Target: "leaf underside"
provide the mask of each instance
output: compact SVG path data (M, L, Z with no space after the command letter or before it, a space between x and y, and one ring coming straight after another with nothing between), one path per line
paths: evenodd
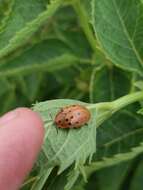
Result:
M41 168L45 171L45 167L47 169L53 168L57 166L59 167L58 173L60 174L62 172L68 167L75 162L75 170L80 170L80 168L84 165L87 160L87 159L91 160L93 155L94 152L95 154L96 148L96 130L95 115L95 111L92 110L92 114L94 117L91 116L91 118L87 125L83 126L82 128L76 129L58 129L58 132L54 123L54 119L56 114L58 113L61 108L65 106L74 104L78 104L86 106L90 105L79 101L71 100L62 100L58 99L60 100L54 100L41 103L38 103L34 105L33 110L39 113L42 117L45 124L45 131L46 129L44 142L41 153L38 160L37 164L40 164ZM75 171L76 178L78 177L79 173L77 174ZM37 181L38 184L41 181Z

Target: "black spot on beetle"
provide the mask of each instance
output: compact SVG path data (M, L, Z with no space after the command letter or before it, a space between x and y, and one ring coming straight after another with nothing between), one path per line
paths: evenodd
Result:
M61 120L59 120L58 123L61 123Z
M67 122L70 120L66 119Z
M75 117L72 116L69 118L73 119Z
M69 125L71 125L70 121L68 124Z

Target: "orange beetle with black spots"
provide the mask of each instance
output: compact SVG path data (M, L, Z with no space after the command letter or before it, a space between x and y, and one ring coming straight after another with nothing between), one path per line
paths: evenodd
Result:
M89 121L91 116L90 112L85 106L79 105L71 105L67 106L61 109L57 114L55 118L55 123L58 128L79 128L81 127Z

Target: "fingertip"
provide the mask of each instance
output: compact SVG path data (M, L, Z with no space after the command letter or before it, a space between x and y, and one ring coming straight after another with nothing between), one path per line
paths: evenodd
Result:
M3 189L11 189L11 190L19 188L23 180L28 173L31 169L34 163L41 148L41 146L43 142L44 132L43 122L39 114L27 108L17 108L17 109L6 114L2 117L0 119L0 169L1 167L0 174L0 187Z
M29 123L29 124L33 124L31 126L31 128L32 126L35 131L36 127L39 132L40 135L41 133L41 137L43 140L44 132L44 123L39 113L32 110L28 108L24 107L20 108L18 108L14 111L20 112L19 113L22 119L25 118L26 118Z

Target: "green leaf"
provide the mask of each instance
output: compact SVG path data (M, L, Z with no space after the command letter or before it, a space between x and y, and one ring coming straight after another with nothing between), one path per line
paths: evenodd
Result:
M55 168L51 173L48 180L47 180L45 185L43 186L49 189L47 190L64 190L65 184L66 186L67 178L68 174L71 168L70 168L63 172L59 175L57 175L57 168ZM28 184L28 179L26 183L25 181L25 186L27 182ZM30 189L30 185L29 188L28 190ZM34 187L37 188L37 186ZM21 190L26 190L24 189L23 189ZM32 178L31 179L32 181ZM26 186L25 187L26 189Z
M124 182L124 178L128 175L129 171L129 169L131 166L130 162L126 163L122 163L116 166L111 166L113 167L103 169L96 172L92 175L88 181L88 183L85 187L86 190L90 190L95 188L102 190L117 190L122 189L122 183ZM114 181L113 179L114 177Z
M1 104L1 108L0 113L4 113L10 109L11 107L12 109L12 104L15 98L15 88L14 84L8 83L10 82L6 79L4 78L0 80L0 87L1 89L0 94Z
M143 6L139 0L126 0L126 2L123 0L107 0L109 1L103 0L92 0L92 17L94 30L96 35L104 50L107 55L117 66L127 70L134 71L142 74L143 68L142 54L143 48L142 44L143 36L142 30L143 26L143 22L142 18L143 14Z
M80 171L78 170L73 170L70 172L69 173L66 185L65 184L64 190L70 190L75 184L80 174Z
M0 77L7 76L14 76L19 73L23 74L27 74L32 73L36 71L53 71L64 68L65 67L69 67L70 65L74 65L79 60L72 53L69 47L65 44L59 40L55 39L50 39L37 44L31 48L26 51L21 55L12 60L8 61L0 66Z
M143 120L143 117L138 115L139 114L132 113L133 110L138 110L138 105L134 106L127 110L124 110L115 115L98 129L97 132L97 151L95 155L93 164L87 168L87 172L91 173L96 170L106 167L114 165L118 163L132 159L143 151L143 140L142 142L143 128L142 124ZM98 118L98 113L97 116Z
M84 182L83 178L79 178L74 186L74 190L85 190L84 186L85 188L85 180Z
M143 174L142 176L143 172L143 163L142 158L141 156L141 160L138 165L135 171L134 170L134 174L130 184L130 190L141 190L143 185Z
M88 16L89 22L91 21L91 0L83 0L82 3L83 3Z
M41 85L43 77L44 76L40 74L42 73L34 73L25 77L19 76L15 77L19 80L17 80L18 84L16 85L19 85L21 87L21 91L25 97L29 100L29 102L33 103L36 99L37 95L40 90Z
M29 189L32 190L39 190L43 188L46 181L50 174L52 170L51 168L43 168L42 172L40 169L39 174L32 185L33 186Z
M33 73L35 73L35 71L41 72L46 71L52 72L56 70L60 70L80 63L88 65L92 64L89 58L90 56L89 46L85 37L81 31L74 31L76 32L71 31L66 34L64 40L62 38L58 39L57 37L54 37L50 39L46 39L37 43L30 47L26 47L26 50L24 50L19 53L19 51L14 57L6 59L1 63L0 68L0 77L7 76L14 76L18 74L24 74L22 75ZM76 49L77 47L77 42L78 44L78 50Z
M143 115L143 108L141 109L136 113L138 113L142 115Z
M55 114L61 109L61 107L72 104L81 104L85 106L89 106L90 105L79 101L71 100L52 100L54 101L49 101L41 103L36 104L33 109L38 112L42 116L43 120L45 123L45 131L46 129L44 144L42 148L42 151L40 156L38 162L43 170L57 166L59 166L59 170L58 173L60 173L66 169L68 167L75 162L75 169L79 170L88 158L91 159L91 158L93 154L96 150L96 131L95 114L95 110L92 110L91 114L92 114L91 120L89 121L88 125L76 130L66 130L58 129L58 134L56 127L54 123ZM36 182L35 183L35 184L43 184L40 180ZM42 181L43 177L40 177ZM43 172L42 171L42 176L43 176ZM40 186L42 189L42 185ZM52 116L52 121L51 119Z
M2 31L6 25L9 18L11 14L12 8L15 0L1 0L0 3L0 32L2 32Z
M141 90L143 90L143 81L141 80L137 81L134 83L134 86Z
M99 102L110 101L115 100L115 99L128 93L129 93L131 87L131 83L130 78L131 78L130 74L119 69L118 69L115 67L100 66L94 68L91 75L90 88L90 101L93 102Z
M8 21L7 26L4 31L0 34L0 58L7 55L7 54L26 43L26 42L31 36L34 32L38 30L41 25L49 18L53 15L61 4L61 0L56 0L52 1L52 3L47 6L47 3L45 0L39 1L41 0L36 1L36 2L32 0L27 1L23 1L22 5L20 0L15 0L15 5L14 3L12 14L9 20ZM47 11L46 8L46 6L47 7Z
M96 41L95 39L89 23L88 12L87 10L86 12L85 4L84 6L83 2L79 1L73 1L72 5L75 11L78 16L79 22L81 27L85 34L86 38L87 38L90 45L94 53L97 51Z

